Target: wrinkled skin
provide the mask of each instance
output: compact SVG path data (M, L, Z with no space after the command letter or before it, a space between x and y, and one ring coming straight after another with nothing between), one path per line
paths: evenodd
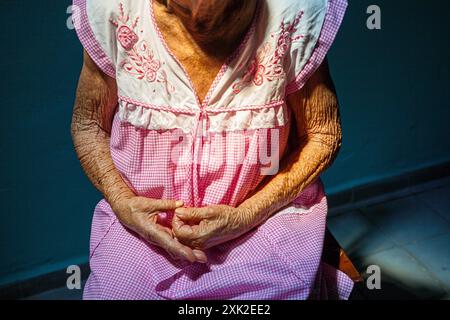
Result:
M168 6L164 8L179 19L188 33L202 49L203 51L216 56L222 54L229 48L234 48L246 29L254 13L258 0L169 0L157 0L165 6Z
M338 105L333 85L326 61L310 79L302 90L290 95L287 100L289 106L294 112L296 126L292 133L298 143L290 145L288 154L282 161L280 172L267 180L246 200L236 208L222 205L202 208L181 208L176 210L176 216L173 221L173 230L179 241L193 248L205 249L236 238L261 224L277 211L290 203L332 163L338 152L341 145L342 137Z
M218 205L199 208L179 208L175 210L175 215L172 223L173 231L178 239L183 243L193 248L204 249L210 248L238 237L251 229L250 225L253 218L251 214L233 207L224 205Z
M183 208L183 203L177 203L176 199L150 199L136 196L123 180L112 161L109 148L109 142L112 122L117 102L117 87L115 80L102 73L85 51L72 120L72 135L76 151L85 173L97 189L103 194L121 223L148 241L166 250L172 257L193 262L206 262L207 258L203 250L236 238L261 224L277 211L291 202L332 163L341 145L341 130L337 100L326 61L301 90L287 97L288 106L292 109L295 116L295 127L292 131L294 143L290 144L287 156L282 159L280 171L277 175L268 177L247 199L236 208L224 205L218 205L202 208ZM155 13L161 29L169 46L185 67L191 78L199 98L202 100L225 58L206 53L190 34L181 21L161 4L155 2ZM159 224L157 213L176 209L172 229ZM247 26L251 19L251 15L242 18Z
M206 262L206 257L202 251L192 249L176 240L171 229L158 224L157 213L176 209L184 204L172 199L149 199L141 197L137 197L123 180L114 165L110 153L109 144L112 122L117 102L117 88L115 80L105 75L95 64L85 51L83 67L81 72L73 114L71 131L75 148L82 167L93 184L104 196L122 224L135 232L148 241L163 248L175 258L195 262Z

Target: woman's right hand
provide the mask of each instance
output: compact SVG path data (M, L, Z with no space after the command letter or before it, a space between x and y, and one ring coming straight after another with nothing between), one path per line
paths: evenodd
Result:
M119 220L123 225L132 230L138 234L150 243L160 247L166 251L175 259L187 260L191 262L207 263L207 257L203 251L191 248L180 243L174 235L171 228L163 226L158 220L160 212L171 211L183 206L183 202L172 200L165 200L145 198L145 197L134 196L119 200L112 205L113 209Z

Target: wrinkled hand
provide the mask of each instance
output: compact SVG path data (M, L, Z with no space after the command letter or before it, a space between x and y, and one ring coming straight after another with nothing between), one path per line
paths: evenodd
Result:
M223 205L216 205L200 208L177 208L172 222L172 228L175 235L180 242L192 248L204 250L236 238L253 228L253 218L251 214L241 209Z
M125 226L134 231L150 243L159 246L165 250L175 259L183 259L192 262L198 262L205 263L207 259L206 255L201 250L193 249L180 243L173 234L172 229L162 225L159 220L159 213L177 209L183 205L182 201L151 199L142 197L132 197L132 198L121 200L113 205L113 210L121 223Z

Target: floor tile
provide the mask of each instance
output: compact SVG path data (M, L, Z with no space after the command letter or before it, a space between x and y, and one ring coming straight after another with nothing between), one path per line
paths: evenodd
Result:
M450 187L442 187L444 188L439 188L428 191L417 195L417 198L422 201L435 210L449 221L450 221Z
M351 259L359 259L365 256L393 247L395 244L362 214L358 211L352 211L347 213L332 217L328 219L327 224L329 229L340 245Z
M381 275L381 290L367 290L366 296L370 299L418 299L439 298L443 297L447 294L441 283L430 274L427 269L423 266L403 249L397 247L365 257L360 261L354 262L361 269L367 270L367 266L376 265L380 267ZM367 278L368 274L362 274Z
M413 196L395 200L362 209L365 216L398 244L407 244L450 232L450 223L446 220Z
M444 284L450 292L450 249L449 251L450 243L450 233L448 234L431 239L422 241L418 243L409 245L405 247L408 252L425 265L430 272Z

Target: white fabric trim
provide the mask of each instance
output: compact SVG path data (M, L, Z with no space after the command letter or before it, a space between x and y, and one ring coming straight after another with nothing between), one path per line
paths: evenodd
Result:
M129 123L138 128L150 130L161 130L180 129L187 134L192 130L195 122L195 117L191 114L173 113L175 112L154 109L131 103L123 101L119 101L118 115L121 121Z
M279 104L279 105L255 107L244 110L229 111L225 109L221 112L213 111L206 111L202 113L185 113L181 111L177 112L159 109L157 106L151 107L129 102L123 100L119 100L118 114L121 121L129 123L136 127L151 130L161 130L180 129L186 134L191 133L194 129L195 123L199 117L207 121L208 132L217 133L232 131L266 129L273 128L286 125L289 120L289 114L286 103Z
M252 110L226 111L219 113L208 115L209 123L209 132L215 132L234 131L245 130L268 129L283 126L288 122L289 116L287 112L286 104L281 104L281 105Z

